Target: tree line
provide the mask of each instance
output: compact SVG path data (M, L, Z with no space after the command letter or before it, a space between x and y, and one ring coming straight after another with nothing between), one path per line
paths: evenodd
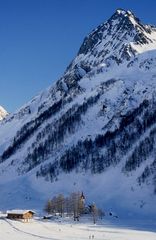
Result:
M48 180L53 182L53 181L57 180L57 176L62 172L68 173L74 170L78 171L82 171L82 169L86 171L90 170L93 174L100 173L106 170L108 167L117 165L127 153L127 152L131 150L134 145L138 140L142 134L146 131L155 123L156 111L156 105L154 100L150 101L144 100L135 110L121 117L121 121L119 127L113 131L107 130L104 134L100 134L95 137L95 139L88 138L84 140L79 140L76 145L74 145L65 151L61 157L52 163L45 164L44 166L42 165L35 175L38 177L44 177ZM150 131L149 136L142 140L140 144L134 148L131 154L126 161L122 171L127 172L134 170L141 165L144 160L146 160L153 150L155 141L155 131Z
M85 214L89 214L93 221L93 223L97 223L96 222L99 217L101 218L104 216L104 212L101 209L97 208L96 204L94 203L86 206L85 199L83 193L77 192L72 192L69 196L65 197L63 194L59 194L46 202L44 209L45 212L49 215L54 215L59 214L60 217L69 216L73 217L74 221L79 221L81 216L82 216Z

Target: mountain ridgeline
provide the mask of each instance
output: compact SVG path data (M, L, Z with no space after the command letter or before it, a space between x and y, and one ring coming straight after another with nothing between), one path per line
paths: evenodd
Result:
M109 200L114 201L123 197L123 189L126 189L127 193L133 200L132 208L137 206L144 209L150 207L156 196L156 95L156 27L149 25L145 25L130 11L118 9L110 19L93 30L84 40L76 56L60 79L49 88L37 96L15 113L9 115L0 122L0 136L2 140L0 144L0 177L3 181L2 189L8 181L9 172L14 171L13 177L9 177L10 181L24 177L33 185L31 179L35 179L39 186L41 182L57 187L57 191L63 188L65 193L74 188L84 189L93 199L94 195L101 197L109 192ZM119 190L115 195L114 190L114 183L118 179ZM70 175L73 181L69 187L67 179ZM96 190L95 182L102 185L100 189ZM42 188L45 194L49 190ZM103 199L103 203L110 201ZM90 192L87 186L91 187ZM125 207L129 207L127 202Z

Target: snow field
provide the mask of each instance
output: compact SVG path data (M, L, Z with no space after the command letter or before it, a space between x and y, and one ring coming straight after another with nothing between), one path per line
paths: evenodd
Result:
M114 228L89 224L76 224L49 222L48 221L32 220L31 222L27 223L3 219L0 219L0 240L7 240L9 239L14 240L33 240L37 239L60 240L84 240L88 239L107 240L156 240L156 233L152 232L139 231L126 229Z

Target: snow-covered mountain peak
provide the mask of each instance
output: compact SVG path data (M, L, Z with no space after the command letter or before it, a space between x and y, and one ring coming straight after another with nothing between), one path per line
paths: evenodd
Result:
M131 11L127 11L119 9L108 19L108 20L100 25L95 29L85 38L83 43L81 47L80 46L79 54L85 54L91 49L96 47L100 44L99 43L112 40L112 43L115 43L116 40L127 40L127 42L130 42L135 36L139 31L150 33L150 27L148 26L145 27L141 22ZM129 36L130 38L126 37Z
M130 21L135 21L136 23L141 21L137 18L135 16L132 11L128 10L121 9L117 9L110 19L112 20L117 19L121 21L122 19L126 18Z
M128 11L123 10L125 9L117 9L116 12L117 14L126 16L127 15L133 15L133 13L132 12L128 10Z
M8 114L6 110L1 106L0 107L0 120L4 119Z
M98 72L105 68L106 72L111 70L113 66L117 66L124 63L128 65L129 61L136 60L137 56L150 50L156 49L156 28L149 25L144 25L132 12L128 10L118 9L108 20L100 25L96 28L89 34L85 38L79 50L77 55L68 67L59 84L60 89L70 89L77 84L81 78L83 78L86 74L94 72L98 69Z

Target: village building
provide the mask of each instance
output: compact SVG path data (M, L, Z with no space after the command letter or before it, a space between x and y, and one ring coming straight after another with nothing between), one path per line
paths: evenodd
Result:
M80 197L82 202L85 204L85 197L82 191L81 196L82 197Z
M9 210L11 211L7 211L7 218L10 219L18 220L22 220L26 222L31 219L32 219L35 213L34 211L30 210Z

